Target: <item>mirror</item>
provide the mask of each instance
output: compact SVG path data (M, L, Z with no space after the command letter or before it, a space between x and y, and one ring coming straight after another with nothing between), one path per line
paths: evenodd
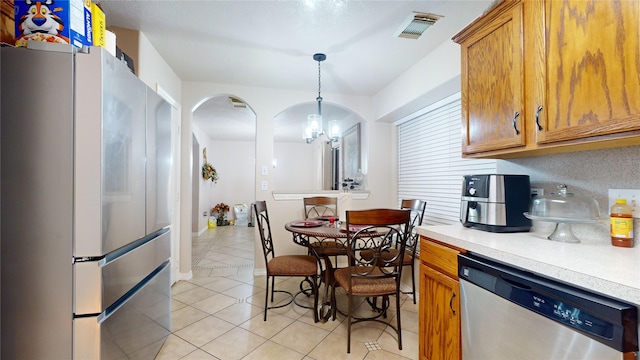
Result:
M307 115L317 112L317 103L309 102L295 105L282 111L274 119L274 143L273 176L273 191L303 191L340 190L343 167L341 163L347 159L351 167L354 163L360 164L360 146L356 145L358 149L356 156L354 151L356 143L352 141L348 144L352 150L346 158L341 150L343 144L342 137L336 142L329 142L327 136L322 136L308 144L302 137L307 123ZM348 109L332 104L323 102L322 108L323 122L325 131L329 120L338 120L342 132L346 129L350 129L364 120Z

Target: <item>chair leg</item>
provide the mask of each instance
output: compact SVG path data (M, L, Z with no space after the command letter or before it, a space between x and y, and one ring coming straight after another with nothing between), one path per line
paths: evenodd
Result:
M314 299L313 311L314 313L314 322L317 323L319 322L318 311L318 307L319 287L317 275L312 278L312 288Z
M268 304L269 292L269 277L267 274L266 281L266 285L265 300L264 313L264 317L263 321L266 321L267 319Z
M275 279L275 276L272 276L271 279L271 302L275 301L274 300L274 291L275 287L274 283Z
M396 306L397 326L397 330L399 350L402 350L402 342L401 323L401 319L400 298L400 294L399 290L396 296Z
M416 294L415 277L414 266L413 261L410 266L412 283L412 289L413 303L415 306L416 302Z
M335 281L332 285L331 283L331 291L330 300L332 308L331 310L332 312L332 320L335 321L336 319L337 310L337 305L335 299ZM327 286L329 286L329 284L324 285Z
M383 318L387 319L387 310L390 304L389 297L388 295L384 295L382 298L382 306Z
M348 337L347 352L349 355L350 351L351 334L352 320L352 305L353 301L352 298L352 294L348 293L348 311L347 315L348 329Z

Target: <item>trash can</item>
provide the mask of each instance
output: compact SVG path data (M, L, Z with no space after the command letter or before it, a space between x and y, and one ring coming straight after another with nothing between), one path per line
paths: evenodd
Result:
M246 204L235 204L234 206L235 220L235 225L238 226L248 226L248 205Z

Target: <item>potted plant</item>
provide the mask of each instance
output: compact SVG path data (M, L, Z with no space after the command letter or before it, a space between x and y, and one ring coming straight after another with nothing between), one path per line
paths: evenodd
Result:
M224 203L219 203L214 206L211 210L211 215L216 217L217 219L217 225L220 226L225 226L229 224L229 223L226 219L226 214L230 209L229 205L228 205Z

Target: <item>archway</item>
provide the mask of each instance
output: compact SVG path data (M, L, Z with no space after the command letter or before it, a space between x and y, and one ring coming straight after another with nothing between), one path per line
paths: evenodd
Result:
M215 204L224 203L232 208L228 215L228 220L234 220L233 208L235 204L249 204L254 201L255 177L255 152L256 116L252 109L239 97L227 94L213 96L201 102L193 112L192 130L194 138L193 160L194 174L198 174L192 192L193 216L198 218L197 225L197 234L206 230L210 210ZM205 148L208 162L215 168L218 175L216 182L203 178L201 170L204 163Z
M342 145L342 141L331 142L327 137L321 137L308 144L302 135L306 126L307 115L317 112L317 105L313 102L305 102L288 107L274 117L274 167L278 167L274 174L274 190L301 191L339 190L339 183L342 174L337 173L341 169L339 152ZM322 114L324 130L328 130L326 127L329 121L337 119L342 133L364 121L360 116L351 110L340 105L329 103L323 103ZM295 177L295 182L290 181Z

